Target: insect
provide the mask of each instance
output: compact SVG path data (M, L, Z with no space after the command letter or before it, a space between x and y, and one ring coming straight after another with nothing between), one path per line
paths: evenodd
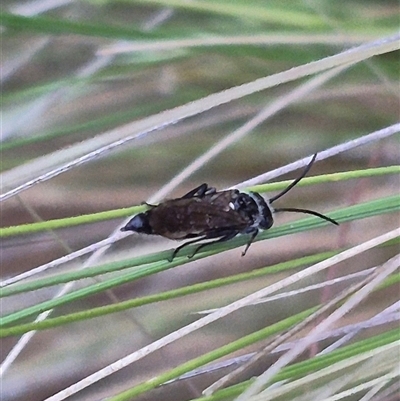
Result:
M135 215L120 231L132 231L140 233L157 235L171 239L178 240L195 238L177 247L173 252L168 261L172 261L179 251L188 245L211 239L215 240L200 244L189 257L192 257L204 247L214 243L226 242L240 234L249 234L249 239L242 254L243 257L261 229L266 230L273 226L273 213L280 212L297 212L313 215L337 225L336 221L315 211L296 208L273 208L271 204L288 192L307 174L316 158L315 153L303 173L281 192L268 200L264 199L259 193L254 192L244 193L236 189L219 191L205 183L192 190L180 198L167 200L155 206L151 204L148 211Z

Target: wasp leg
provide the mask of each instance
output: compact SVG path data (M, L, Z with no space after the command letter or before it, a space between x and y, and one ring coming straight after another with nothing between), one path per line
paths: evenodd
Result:
M181 199L187 199L195 197L203 198L206 195L212 194L216 192L216 189L212 187L208 187L208 184L204 183L203 184L184 195Z
M186 242L175 249L172 254L168 261L171 262L180 250L188 245L203 241L203 240L216 238L221 237L215 241L208 242L203 244L196 248L192 255L187 256L191 258L201 249L206 246L215 243L227 241L232 238L239 234L239 231L235 230L227 230L221 231L217 230L213 232L209 232L208 234L190 241Z
M195 256L201 249L209 245L223 242L227 241L233 238L240 233L238 231L234 231L230 233L229 233L214 241L209 242L199 245L195 250L192 255L189 256L189 258L191 258ZM208 240L211 237L207 237Z
M259 232L259 230L255 228L253 232L249 232L250 235L250 233L252 234L244 250L241 255L242 257L246 255L248 249L256 237Z
M172 261L180 250L186 246L203 240L207 238L206 236L203 236L201 237L191 241L189 241L177 247L173 252L171 256L168 260L169 262L173 262Z

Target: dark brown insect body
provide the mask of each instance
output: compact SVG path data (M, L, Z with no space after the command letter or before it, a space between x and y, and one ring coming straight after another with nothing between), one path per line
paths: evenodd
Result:
M250 238L242 255L243 256L259 232L270 228L273 224L272 212L287 211L293 211L312 214L336 224L334 220L313 211L302 209L272 209L270 204L287 192L302 179L308 171L315 159L315 154L302 176L295 180L283 191L268 202L259 194L255 192L244 193L237 190L218 191L206 184L201 185L180 198L165 201L143 213L134 216L121 230L141 233L158 235L175 240L196 238L187 242L175 249L170 259L171 261L180 250L187 245L209 239L216 240L199 245L191 256L195 255L199 250L210 243L223 242L233 238L239 234L249 234Z

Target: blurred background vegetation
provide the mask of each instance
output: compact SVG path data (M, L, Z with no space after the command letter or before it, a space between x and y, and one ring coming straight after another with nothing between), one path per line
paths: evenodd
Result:
M2 194L21 186L21 191L1 203L1 227L65 218L137 205L151 197L191 163L276 100L312 79L306 76L237 98L207 110L207 100L189 117L171 124L161 113L221 91L331 56L350 48L393 35L399 29L398 1L195 1L84 1L60 0L6 1L2 1L2 149L1 154ZM264 121L193 172L165 196L177 197L204 182L223 189L304 157L395 124L399 119L399 51L378 55L351 66ZM177 298L38 332L3 373L3 400L42 400L122 357L199 318L194 312L224 305L298 271L304 266ZM324 251L343 249L398 227L399 215L382 213L375 217L253 244L245 258L240 257L241 248L189 263L118 287L57 308L52 317L114 303L253 270ZM244 309L177 341L82 391L70 399L96 400L115 395L182 363L322 302L343 289L338 285ZM23 273L108 237L123 220L111 219L104 221L67 227L59 230L4 238L1 253L3 279ZM398 193L399 177L391 175L295 188L279 205L309 208L323 213ZM314 165L310 176L399 164L399 135L358 147ZM229 366L169 384L141 395L138 399L186 400L199 398L203 389L233 368ZM117 243L96 261L94 265L172 248L177 243L133 236ZM394 256L398 247L395 243L361 256L309 279L302 286L376 266ZM399 290L397 284L375 293L351 316L347 316L340 324L359 323L397 301ZM51 298L61 289L50 287L3 299L3 314L14 312ZM137 137L106 150L82 164L77 159L132 135ZM88 255L52 270L57 274L81 268ZM2 361L19 341L19 335L2 339ZM139 130L139 123L152 115L158 117L151 129ZM394 325L390 323L360 337L387 332ZM277 226L298 217L278 216ZM79 282L74 289L93 284L93 278ZM242 349L237 355L262 348L258 345ZM56 169L61 173L47 180L45 175ZM16 323L30 323L31 316ZM264 363L269 366L276 356ZM296 177L296 172L282 178Z

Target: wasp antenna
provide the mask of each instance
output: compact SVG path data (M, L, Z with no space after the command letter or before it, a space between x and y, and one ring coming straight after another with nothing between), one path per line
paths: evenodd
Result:
M306 209L290 208L280 208L278 209L274 209L274 212L296 212L313 215L327 221L333 223L331 224L339 225L339 223L333 219L329 218L329 217L315 211L310 210Z
M273 197L269 199L269 203L273 203L273 202L281 197L288 192L302 179L303 179L311 168L317 156L316 152L312 157L311 161L309 163L306 167L303 173L297 178L286 188L281 192Z

